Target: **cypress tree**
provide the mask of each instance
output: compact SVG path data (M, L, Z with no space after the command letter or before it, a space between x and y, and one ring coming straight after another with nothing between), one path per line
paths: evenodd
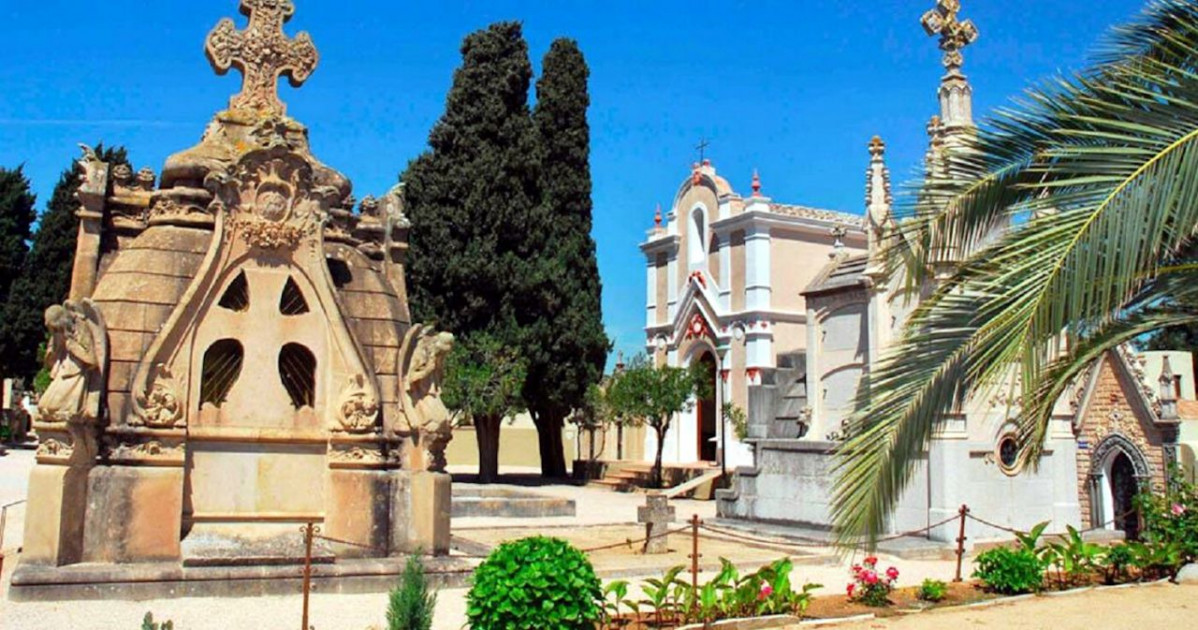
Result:
M526 340L529 374L523 394L538 429L543 474L552 478L567 475L561 437L566 417L574 410L583 406L588 388L600 380L610 345L602 323L601 286L592 231L592 185L589 160L590 150L588 66L575 40L563 38L554 41L544 58L541 77L537 83L537 102L534 118L542 165L536 240L545 244L544 256L539 257L536 279L538 317L530 323Z
M31 227L36 217L35 205L36 197L31 191L30 182L23 172L23 166L12 169L0 168L0 377L23 376L18 359L13 353L12 334L13 326L9 307L14 295L13 290L19 288L15 286L28 254Z
M0 168L0 304L7 303L13 283L18 276L23 265L29 249L28 243L36 213L34 207L37 198L31 191L30 183L23 171L23 166L19 166L15 169Z
M3 305L3 324L0 328L0 355L4 356L6 372L22 377L32 377L39 367L38 347L45 337L43 314L47 307L64 301L69 295L78 228L76 213L79 205L76 195L81 181L82 169L75 160L62 172L45 209L38 218L37 230L32 237L32 245L13 284L12 295ZM111 165L128 164L127 153L123 147L107 148L101 143L95 147L96 156Z
M430 149L411 163L403 178L409 218L411 223L407 276L414 318L431 322L465 339L481 332L509 347L523 349L523 324L531 316L525 296L540 244L529 238L539 201L536 142L528 102L532 70L520 23L504 21L467 36L461 48L463 60L448 95L445 113L430 133ZM478 431L479 449L496 457L480 457L488 467L480 470L480 479L489 480L497 477L498 431ZM502 418L475 417L475 421L498 425Z

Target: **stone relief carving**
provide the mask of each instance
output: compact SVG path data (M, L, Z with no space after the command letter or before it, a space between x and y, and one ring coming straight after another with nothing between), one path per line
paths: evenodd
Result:
M452 436L451 415L441 399L441 393L446 361L454 343L453 335L446 332L438 332L430 325L415 325L408 331L401 349L403 364L401 391L404 412L410 428L418 433L420 445L425 454L425 460L430 471L443 472L446 464L444 451Z
M295 248L301 240L319 230L328 219L330 206L339 194L335 187L313 185L311 166L300 156L290 152L284 146L248 153L230 175L210 175L205 185L217 189L216 212L226 208L233 213L230 220L234 233L238 233L252 246L265 249Z
M111 456L115 459L181 460L185 454L185 448L181 445L166 445L156 439L140 443L132 443L122 442L112 449Z
M338 430L351 433L364 433L369 432L374 428L379 410L379 403L367 390L365 377L359 374L350 378L342 393L338 410Z
M52 338L46 353L46 364L52 380L40 399L38 407L39 421L51 424L66 425L72 439L72 456L79 461L90 461L97 453L94 423L98 420L105 379L108 354L107 330L102 316L90 299L50 306L45 313L45 323Z
M137 398L139 406L130 423L135 426L148 426L154 428L181 428L186 425L180 395L180 388L169 367L160 364L157 368L157 375L152 382L149 392L138 393Z

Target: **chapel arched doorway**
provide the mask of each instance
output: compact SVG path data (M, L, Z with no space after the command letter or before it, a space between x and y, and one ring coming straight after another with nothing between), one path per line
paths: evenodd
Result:
M718 446L717 441L718 410L717 405L717 378L718 374L714 355L710 352L706 352L697 359L703 385L697 405L697 431L699 460L709 462L717 461Z
M1139 491L1139 483L1137 479L1133 463L1126 453L1119 452L1111 462L1108 478L1112 500L1112 508L1115 529L1122 530L1128 540L1134 540L1138 538L1139 530L1139 515L1135 509L1135 497Z
M1090 488L1091 515L1090 526L1104 529L1122 531L1129 540L1137 539L1140 532L1141 520L1135 504L1135 498L1148 482L1150 475L1150 469L1146 458L1139 447L1124 435L1116 433L1105 438L1095 450L1091 461Z

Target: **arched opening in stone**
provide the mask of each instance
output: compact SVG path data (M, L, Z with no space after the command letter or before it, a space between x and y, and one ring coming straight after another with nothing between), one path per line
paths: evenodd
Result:
M717 461L718 446L717 441L718 435L717 430L719 411L717 407L717 370L715 358L711 352L704 352L698 359L698 368L701 372L704 386L699 398L696 409L699 460L712 462Z
M688 262L691 267L701 266L705 262L707 255L707 246L706 239L707 233L705 215L703 208L695 208L692 212L687 246L688 254Z
M302 345L294 343L288 343L280 351L278 362L278 369L282 383L289 395L293 406L297 409L315 406L316 370L316 357L309 349Z
M1134 466L1127 454L1120 452L1110 463L1108 477L1112 502L1112 508L1115 529L1122 530L1128 540L1137 540L1139 533L1139 515L1135 508L1134 500L1139 490L1139 483L1136 477Z
M279 307L281 314L288 316L292 316L305 314L309 312L309 307L303 293L293 279L289 277L283 289L280 299Z
M244 271L241 271L235 279L229 284L218 303L219 306L225 309L240 312L246 311L249 307L250 299L248 283Z
M234 339L223 339L212 344L204 354L201 371L201 387L200 404L211 404L218 407L223 404L240 375L244 360L244 350L242 344Z
M330 257L326 259L327 266L335 286L339 289L349 284L353 281L353 274L351 269L346 261L339 259Z

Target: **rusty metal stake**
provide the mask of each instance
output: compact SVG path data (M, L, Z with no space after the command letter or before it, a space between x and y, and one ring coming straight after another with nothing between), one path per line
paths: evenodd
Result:
M692 613L696 613L698 605L698 586L699 560L701 556L699 552L699 530L700 520L698 515L694 514L691 519L692 533L692 537L691 572L692 582L691 603Z
M963 557L965 552L964 545L966 538L965 534L966 520L969 510L968 505L962 505L959 510L960 519L959 524L959 534L956 540L957 542L956 556L957 556L955 577L953 581L958 583L962 582L962 569Z
M301 530L305 536L305 557L303 573L303 601L302 624L301 630L309 630L309 601L311 581L311 568L313 541L316 533L319 531L313 522L309 522Z

